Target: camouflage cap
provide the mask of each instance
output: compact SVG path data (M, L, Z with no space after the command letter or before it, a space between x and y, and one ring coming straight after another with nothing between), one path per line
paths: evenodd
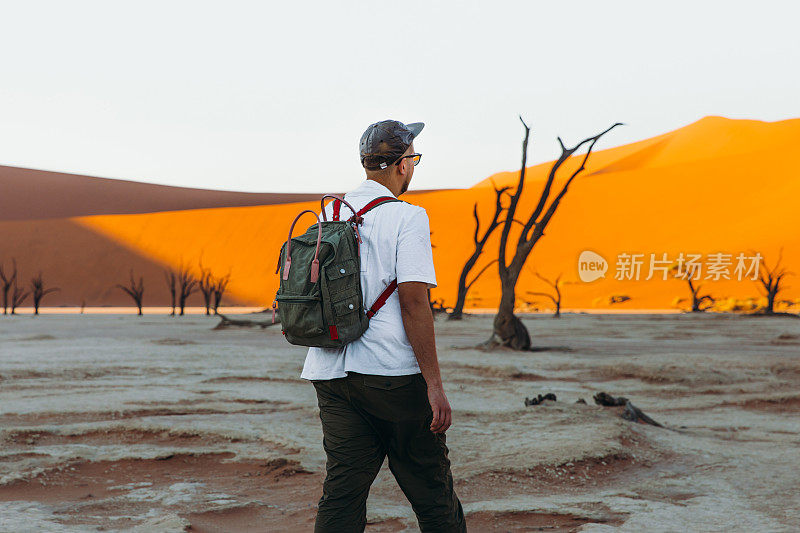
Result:
M407 125L395 120L385 120L370 125L363 134L360 140L360 158L362 165L368 170L379 170L384 169L401 157L424 127L424 122L412 123Z

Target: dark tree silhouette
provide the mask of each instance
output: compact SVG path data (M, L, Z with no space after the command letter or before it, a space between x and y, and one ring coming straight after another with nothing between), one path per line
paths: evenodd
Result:
M211 298L213 297L214 289L214 276L211 275L211 272L205 271L200 276L200 278L197 282L197 286L203 296L203 303L206 309L206 315L210 315L212 305Z
M176 313L177 295L177 275L174 270L170 269L164 271L166 281L171 297L171 311L170 315L174 317Z
M447 318L451 320L460 320L463 316L463 309L465 304L468 291L477 280L496 260L492 261L482 268L474 278L468 283L467 280L469 274L474 267L481 255L484 247L494 230L504 222L499 219L504 209L502 202L502 198L507 192L510 187L497 188L493 183L493 187L496 195L495 211L491 220L481 236L480 229L480 221L477 209L477 201L474 205L473 210L473 216L475 220L475 229L473 237L475 248L474 252L466 262L462 269L458 284L458 289L456 303L452 311Z
M767 299L767 305L758 312L761 314L771 315L776 314L774 308L776 299L780 292L788 288L783 285L784 278L788 275L793 275L793 273L788 271L781 266L783 249L781 248L779 254L778 259L774 266L770 268L763 257L761 259L761 268L759 274L759 288L762 293Z
M695 284L693 280L700 266L693 266L690 268L683 268L686 264L678 262L669 269L675 272L674 278L687 281L691 296L691 312L704 312L713 307L716 300L711 295L700 295L702 284ZM682 297L678 302L685 301Z
M177 275L178 295L179 314L183 317L187 299L190 295L198 290L198 281L191 273L188 267L181 266L178 271Z
M215 278L209 269L204 269L200 263L200 278L198 281L198 287L203 296L205 308L205 314L210 315L213 304L212 301L215 283Z
M15 315L16 313L16 308L20 306L24 301L27 297L29 293L23 289L18 286L17 281L15 276L13 283L13 288L12 297L10 301L10 314Z
M31 279L31 291L34 307L34 315L38 315L41 301L45 295L61 290L57 287L45 289L41 271L36 276Z
M693 283L693 281L690 277L686 280L691 293L692 304L691 308L691 312L704 312L714 306L715 300L713 297L707 294L701 296L700 292L702 285L698 284L696 287Z
M444 299L430 300L430 291L429 289L429 303L431 311L434 316L438 314L445 314L449 316L448 312L452 312L452 308L450 308L444 305Z
M510 262L508 261L507 248L512 225L515 221L517 209L524 185L530 129L520 116L525 132L522 147L522 162L518 184L506 212L501 233L498 257L498 267L501 284L501 299L494 321L492 337L484 344L485 349L500 346L506 346L516 350L529 350L531 345L529 334L526 327L514 313L516 298L515 291L518 278L529 255L541 237L573 180L583 171L594 146L601 137L621 123L616 123L599 134L588 138L569 148L564 145L559 136L558 140L562 153L552 166L535 208L524 224L519 236ZM551 190L557 173L563 164L584 145L588 147L579 167L570 175L559 192L551 199Z
M562 299L562 295L559 284L562 275L560 274L555 279L555 281L551 281L536 272L533 272L536 276L550 286L554 290L555 294L540 292L527 291L526 294L534 296L539 296L547 298L551 300L555 307L553 318L561 318L560 311Z
M230 272L224 276L214 280L213 289L213 310L215 315L218 314L218 309L220 305L228 284L230 280Z
M143 305L142 304L143 300L144 286L143 277L139 277L138 284L134 277L133 270L130 270L130 276L129 285L127 286L120 284L116 285L128 294L134 301L138 309L138 315L143 316L142 309Z
M8 313L7 309L9 305L8 296L11 287L16 283L17 275L17 268L15 259L12 257L12 262L13 268L10 274L5 273L4 265L0 264L0 282L2 282L2 290L3 312L4 315Z

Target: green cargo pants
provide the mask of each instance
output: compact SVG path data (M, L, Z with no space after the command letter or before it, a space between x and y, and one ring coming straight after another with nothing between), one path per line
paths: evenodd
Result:
M326 474L316 520L315 533L329 533L363 532L366 525L366 502L370 487L387 456L390 469L416 514L421 532L466 532L466 526L462 506L454 490L445 434L435 434L430 431L432 412L427 396L427 386L421 374L397 376L381 376L349 372L346 378L313 381L317 394L324 438L323 445L327 455Z

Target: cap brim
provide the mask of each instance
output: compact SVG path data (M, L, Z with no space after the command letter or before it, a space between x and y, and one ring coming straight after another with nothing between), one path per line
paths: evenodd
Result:
M414 137L418 136L418 135L422 130L424 127L424 123L420 122L415 123L407 124L406 126L412 133Z

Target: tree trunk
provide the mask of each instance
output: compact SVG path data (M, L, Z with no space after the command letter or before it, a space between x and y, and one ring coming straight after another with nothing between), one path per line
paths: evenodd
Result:
M493 326L493 333L490 343L509 347L515 350L529 350L531 345L530 336L528 330L519 318L514 314L515 300L515 287L518 275L514 276L509 276L501 280L502 294L497 314L495 316Z
M466 282L468 274L474 266L478 259L481 252L477 251L467 262L462 270L458 285L457 301L452 311L448 317L451 320L460 320L463 316L463 310L465 303L467 292L467 284Z

